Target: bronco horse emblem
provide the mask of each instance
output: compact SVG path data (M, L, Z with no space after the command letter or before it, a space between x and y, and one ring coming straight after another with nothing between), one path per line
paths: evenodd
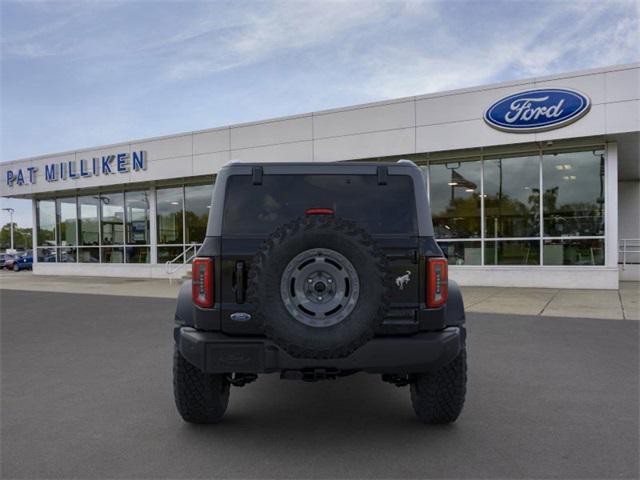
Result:
M397 277L395 281L396 284L400 290L403 290L405 286L409 283L410 279L411 271L406 271L406 274L401 276Z

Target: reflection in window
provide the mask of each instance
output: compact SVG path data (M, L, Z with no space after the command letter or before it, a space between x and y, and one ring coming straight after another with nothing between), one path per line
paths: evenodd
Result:
M40 263L53 263L57 261L57 253L55 247L46 247L42 248L37 248L37 261Z
M127 246L125 249L126 263L150 263L150 247L139 247Z
M98 263L100 260L99 252L99 248L95 247L89 248L78 248L78 261L82 263Z
M75 263L77 256L77 249L70 247L62 247L57 249L58 257L58 262L67 263Z
M604 235L604 155L599 152L588 151L567 153L547 154L543 155L543 182L544 236L595 236Z
M101 219L102 245L122 245L124 242L124 195L121 193L113 193L111 194L104 194L100 196L101 210Z
M186 236L185 243L202 243L206 235L206 231L209 211L211 204L213 187L210 183L205 185L191 186L185 186L185 208Z
M539 265L540 261L539 240L526 240L524 241L485 241L485 265Z
M98 214L99 200L97 196L85 196L83 197L78 197L78 218L79 244L87 246L92 245L99 246L99 231Z
M57 199L58 221L58 229L59 235L58 244L61 246L71 246L76 245L77 215L76 197L71 197L69 198L61 198Z
M430 185L430 201L436 238L480 238L480 214L481 210L480 187L480 160L468 162L460 162L441 164L434 164L429 167Z
M124 259L124 249L121 247L102 247L101 252L101 263L123 263Z
M530 237L539 236L540 232L539 175L539 155L515 158L500 158L484 160L485 227L486 237Z
M446 256L450 265L481 265L481 242L477 241L442 241L438 243L445 256Z
M545 240L543 250L543 261L544 265L604 265L604 239L559 239L557 240Z
M148 245L150 242L150 237L149 230L150 226L149 213L149 203L148 192L145 191L125 192L126 228L126 243L132 245ZM146 263L144 262L134 262L137 263Z
M183 190L181 186L176 188L166 188L157 190L157 222L158 244L181 244L183 237Z
M54 246L56 243L56 233L55 229L56 223L56 215L55 202L52 200L41 200L37 202L37 244L43 246Z
M164 263L170 261L174 259L178 256L183 253L183 246L177 247L158 247L157 252L157 259L158 263Z

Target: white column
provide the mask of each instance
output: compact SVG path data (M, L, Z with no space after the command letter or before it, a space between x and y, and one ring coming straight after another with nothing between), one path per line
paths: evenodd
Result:
M32 248L33 264L37 263L37 201L34 199L32 199Z
M608 143L606 147L605 174L605 235L606 233L605 246L606 251L605 260L606 267L617 267L618 263L618 152L617 143Z
M149 192L149 204L150 226L150 264L157 264L157 214L156 195L156 191L155 187L150 187Z

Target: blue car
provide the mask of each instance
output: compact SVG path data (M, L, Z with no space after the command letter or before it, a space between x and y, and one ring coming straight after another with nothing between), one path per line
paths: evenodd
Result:
M16 258L13 264L13 271L17 272L21 270L32 269L33 261L33 257L31 253L27 253L17 258Z

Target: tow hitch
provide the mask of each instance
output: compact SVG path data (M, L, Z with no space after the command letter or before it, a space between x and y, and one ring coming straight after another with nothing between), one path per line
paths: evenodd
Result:
M330 379L335 379L340 375L340 371L336 369L315 368L317 369L299 370L285 370L281 372L281 378L283 379L302 380L308 382L312 382Z

